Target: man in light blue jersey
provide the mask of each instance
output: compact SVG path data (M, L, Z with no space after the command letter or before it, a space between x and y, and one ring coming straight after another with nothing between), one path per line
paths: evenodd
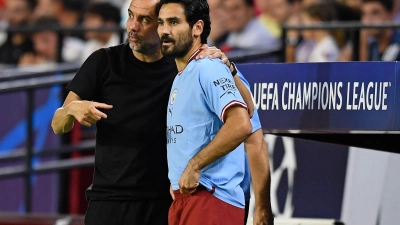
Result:
M210 23L208 15L208 6L206 1L174 0L161 2L158 8L159 14L159 26L158 30L162 43L162 51L164 55L174 57L179 71L171 90L167 121L167 131L169 176L175 196L175 200L170 210L169 217L169 224L203 224L207 223L220 224L243 224L243 214L244 198L242 186L248 189L249 185L249 179L244 180L245 164L243 145L232 152L232 150L249 135L249 119L243 107L245 107L233 81L232 75L236 75L235 68L232 74L217 61L208 59L197 61L191 61L196 57L197 51L201 43L205 43L210 30ZM256 198L256 208L255 215L257 224L268 224L272 215L270 211L269 192L269 178L268 157L265 144L257 115L252 122L258 125L253 128L253 133L245 142L247 152L249 157L251 170L257 180L254 186Z
M172 86L167 112L167 149L169 173L169 177L175 196L175 200L170 208L169 225L188 224L223 224L242 225L244 218L244 198L243 189L239 186L243 180L245 169L244 149L234 149L251 134L252 129L247 111L247 107L238 91L231 73L225 65L214 59L193 60L202 44L205 43L210 31L209 9L206 0L197 0L167 1L160 1L158 20L159 24L158 31L161 41L163 55L174 57L179 71Z

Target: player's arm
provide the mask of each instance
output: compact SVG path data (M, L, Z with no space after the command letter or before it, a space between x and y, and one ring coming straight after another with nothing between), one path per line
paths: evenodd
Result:
M237 74L234 78L235 84L239 91L248 108L248 114L251 119L254 113L254 105L253 100L251 94L248 89L244 84Z
M229 60L225 54L219 49L213 46L214 47L209 47L208 45L204 44L203 44L201 48L202 50L196 57L196 59L199 59L207 57L212 58L218 58L230 69L231 73L235 73L234 76L235 85L236 85L244 101L247 105L250 118L253 116L254 110L254 105L252 97L249 91L238 76L236 76L237 71L235 66Z
M74 92L70 91L65 100L63 106L57 109L54 114L51 125L53 130L55 134L60 134L68 132L73 128L74 121L75 119L81 124L85 126L90 126L95 123L102 118L107 118L106 114L98 110L98 108L109 109L113 107L107 104L89 101L82 101L80 97Z
M199 183L200 173L201 170L215 161L233 150L251 134L252 128L247 111L246 109L241 106L232 106L226 110L224 118L225 123L218 132L213 140L205 147L196 154L188 163L188 164L180 178L179 185L181 193L190 193L194 192Z
M273 225L273 216L271 208L270 199L270 185L271 181L270 176L270 170L268 154L267 146L263 136L263 133L261 129L259 129L252 134L246 139L244 143L247 156L250 168L251 175L255 198L255 210L253 219L254 224Z

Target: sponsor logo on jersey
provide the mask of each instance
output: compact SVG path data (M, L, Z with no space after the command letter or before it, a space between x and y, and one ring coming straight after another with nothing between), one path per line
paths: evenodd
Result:
M182 125L173 125L171 126L167 126L166 130L167 136L167 144L175 144L177 142L177 138L172 135L178 135L184 132L184 129Z
M224 93L219 97L221 98L225 95L231 94L235 96L235 93L237 89L234 83L231 79L225 78L220 78L220 79L213 81L214 86L216 87L220 87L223 91Z

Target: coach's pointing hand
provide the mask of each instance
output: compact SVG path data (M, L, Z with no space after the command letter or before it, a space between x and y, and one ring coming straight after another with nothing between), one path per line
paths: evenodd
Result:
M189 194L194 192L198 186L199 184L200 174L200 170L195 169L190 160L188 164L186 167L181 176L178 185L179 183L180 192L183 194Z
M102 118L107 118L107 115L99 110L99 108L106 109L110 109L114 106L96 102L88 101L72 101L68 106L68 114L73 116L79 123L85 126L89 127L98 121Z
M55 112L51 124L52 128L55 134L60 134L68 132L73 128L75 118L80 124L86 126L90 126L98 121L102 118L107 118L107 115L98 109L110 109L114 106L96 102L82 100L75 92L70 91L67 96L62 107L58 108Z

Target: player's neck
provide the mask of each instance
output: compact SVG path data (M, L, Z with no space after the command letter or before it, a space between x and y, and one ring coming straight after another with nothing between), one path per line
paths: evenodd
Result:
M191 48L184 57L179 58L175 58L176 66L177 64L178 71L183 71L189 62L189 60L200 48L202 46L201 43L194 43Z

